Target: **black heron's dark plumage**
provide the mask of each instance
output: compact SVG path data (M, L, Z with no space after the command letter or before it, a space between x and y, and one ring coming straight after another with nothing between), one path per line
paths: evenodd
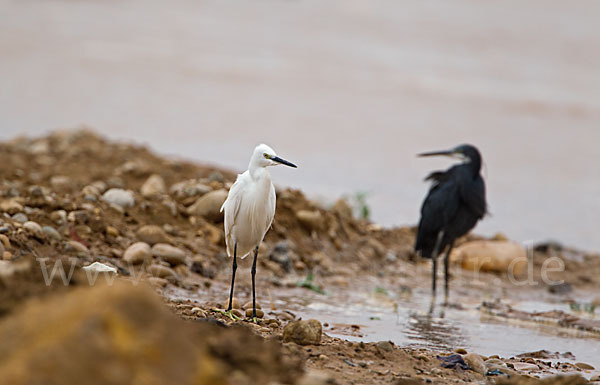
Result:
M473 145L461 145L451 150L421 154L419 156L431 156L440 155L460 157L465 162L454 166L445 171L437 171L430 174L426 179L433 183L423 203L421 210L421 216L415 246L415 251L425 258L433 258L433 265L432 288L435 295L435 272L437 265L436 258L446 250L446 255L444 260L446 297L448 293L448 260L450 252L456 239L468 233L487 212L487 207L485 195L485 184L480 174L482 160L479 151Z

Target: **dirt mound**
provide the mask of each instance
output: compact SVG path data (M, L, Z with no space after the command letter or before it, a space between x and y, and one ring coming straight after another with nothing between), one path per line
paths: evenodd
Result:
M64 295L51 297L44 301L32 300L16 313L4 319L0 324L0 355L4 357L0 365L0 376L4 383L17 384L168 384L227 384L229 375L235 370L241 372L235 375L255 384L272 382L293 383L292 377L298 377L299 367L283 360L280 345L265 341L244 328L227 329L206 323L190 323L178 319L165 307L158 295L148 288L121 283L111 286L75 289Z

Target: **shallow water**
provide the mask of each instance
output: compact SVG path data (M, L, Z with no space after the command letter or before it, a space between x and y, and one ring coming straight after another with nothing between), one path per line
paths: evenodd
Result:
M477 309L481 301L471 297L461 298L462 309L444 307L438 304L430 315L429 290L417 289L411 291L377 293L377 281L367 279L353 283L352 290L330 288L324 296L303 288L278 288L273 303L277 308L291 311L303 319L314 318L329 326L323 328L327 334L349 340L371 342L390 340L397 345L449 352L459 347L484 355L498 355L504 358L514 357L519 354L543 349L563 354L569 352L574 355L575 359L559 358L561 362L584 362L600 369L600 336L552 326L504 320L484 315ZM190 299L202 302L222 297L227 291L227 287L217 284L209 290L194 294L171 288L168 297ZM540 301L523 301L510 304L516 308L528 311L560 310L569 311L568 306ZM269 298L258 296L258 301L266 309ZM583 373L587 378L599 372Z
M471 142L478 145L484 154L491 215L476 230L487 235L499 230L520 241L554 239L583 248L600 250L597 223L600 211L600 128L600 30L597 20L600 2L534 1L475 2L467 0L418 2L386 0L375 3L356 0L304 1L260 0L242 3L226 0L164 2L157 0L102 1L40 0L0 0L0 138L40 133L49 129L87 124L112 137L147 143L160 152L244 170L253 145L263 140L301 167L296 170L274 170L274 178L278 184L295 187L330 202L342 194L369 191L373 219L386 225L417 223L420 203L428 187L421 180L432 169L448 166L448 161L415 159L415 153Z

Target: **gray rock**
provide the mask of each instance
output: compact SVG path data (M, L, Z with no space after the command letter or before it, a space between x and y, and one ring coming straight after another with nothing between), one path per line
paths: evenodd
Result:
M105 192L102 197L102 200L108 203L124 209L127 208L133 207L135 203L135 200L133 192L128 190L124 190L119 188L112 188Z
M66 248L76 251L79 256L88 256L90 253L88 248L83 244L79 242L75 241L69 241Z
M475 353L468 353L463 357L464 361L468 364L471 369L477 373L481 374L485 374L487 369L485 364L481 356Z
M150 246L146 243L142 242L138 242L128 247L123 255L123 260L128 263L133 264L139 264L144 262L149 263L152 261L152 254Z
M307 321L303 320L290 322L284 327L283 334L283 342L293 342L300 345L319 345L321 340L322 332L322 328L321 324L318 320L312 319Z
M296 213L296 217L300 223L304 226L309 230L314 231L321 229L323 222L322 214L318 211L300 210Z
M32 221L28 221L23 224L23 228L27 229L28 230L33 234L37 236L42 236L43 233L42 228L38 223Z
M14 199L9 199L1 202L0 203L0 211L5 212L11 215L18 213L22 211L23 211L23 206L18 202Z
M28 221L28 217L23 213L18 213L14 215L13 214L12 219L15 221L20 223L24 223Z
M187 208L187 213L190 215L195 215L203 217L210 220L217 220L221 218L223 214L219 210L227 198L228 192L222 188L218 190L212 191L199 198L194 204Z
M389 341L381 341L376 343L376 346L380 349L384 351L389 352L393 351L394 347L394 345Z
M154 277L163 278L176 278L177 276L175 272L175 271L168 267L156 264L154 264L147 267L146 271Z
M176 247L163 243L158 243L153 246L151 250L153 256L161 258L173 265L177 265L185 263L185 259L186 253L182 250Z
M60 234L57 230L50 226L43 226L42 229L43 233L47 235L50 238L57 241L60 241L62 238Z
M198 195L203 195L208 193L212 191L211 187L205 184L201 183L196 180L188 180L181 182L177 183L171 186L170 193L174 195L179 198L192 197Z

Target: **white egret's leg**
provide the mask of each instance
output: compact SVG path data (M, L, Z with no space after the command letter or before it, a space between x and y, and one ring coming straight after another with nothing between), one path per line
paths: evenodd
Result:
M255 249L253 262L251 270L252 280L252 290L253 310L252 317L255 322L256 320L256 311L255 290L255 281L256 267L258 251L258 245Z
M237 260L236 262L237 254L237 241L234 245L233 265L232 266L232 276L229 301L227 312L230 312L232 309L232 304L234 289L235 275L237 268Z
M444 258L444 276L445 280L444 284L445 294L445 302L446 306L448 304L449 294L449 260L450 254L452 250L454 242L452 242L449 246Z

